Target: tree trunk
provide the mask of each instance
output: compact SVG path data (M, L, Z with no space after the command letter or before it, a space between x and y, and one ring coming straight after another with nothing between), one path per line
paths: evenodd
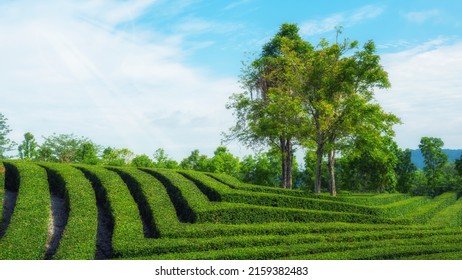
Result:
M290 139L287 139L286 144L287 149L286 160L286 188L291 189L293 188L292 171L293 161L293 157L292 144Z
M330 188L330 192L331 196L336 196L336 191L335 172L335 168L334 170L335 162L335 151L333 148L330 152L329 150L328 161L329 170L330 180L330 184L329 182Z
M282 177L281 184L283 188L292 189L293 184L292 183L292 175L293 155L291 139L285 139L281 137L280 140L280 147L282 158Z
M321 189L322 169L322 159L324 151L323 150L323 144L318 143L317 149L316 152L316 159L315 178L315 186L314 190L315 194L319 194L321 193Z

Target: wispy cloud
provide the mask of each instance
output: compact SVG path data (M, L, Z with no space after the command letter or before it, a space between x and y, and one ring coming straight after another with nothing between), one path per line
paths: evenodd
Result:
M208 153L220 143L219 132L231 122L231 114L223 107L230 93L239 90L233 78L216 78L182 62L184 52L180 41L174 33L170 36L151 33L148 41L144 30L127 32L117 29L117 25L128 20L132 20L143 13L143 6L152 5L153 1L86 1L83 6L80 1L69 2L46 8L44 3L23 1L5 8L0 3L0 70L1 98L0 111L7 116L14 131L13 138L20 143L23 133L30 131L38 136L56 133L73 133L89 137L99 144L130 148L137 153L149 153L162 146L173 156L180 158L196 147ZM159 125L155 120L166 116L177 116L170 126ZM201 130L196 126L189 127L190 120L201 120ZM188 139L187 146L182 139ZM130 11L125 15L123 10Z
M377 95L379 101L385 108L399 116L404 123L397 128L397 141L404 147L416 148L422 136L438 137L442 138L448 148L455 148L460 146L460 136L456 133L462 125L462 119L460 115L460 106L462 102L462 81L459 74L462 70L462 42L452 42L439 38L424 43L411 49L396 53L382 55L384 67L389 74L392 87L388 92Z
M420 24L431 19L439 18L441 14L440 10L434 9L430 10L422 11L416 11L405 13L404 12L404 17L409 21Z
M336 27L341 26L347 27L355 25L366 20L375 18L381 15L384 10L385 9L381 6L368 5L352 11L333 14L325 18L318 20L311 20L300 24L300 31L302 35L313 35L325 33L334 30Z
M234 1L224 7L223 10L230 10L245 4L249 3L252 0L237 0L239 1Z

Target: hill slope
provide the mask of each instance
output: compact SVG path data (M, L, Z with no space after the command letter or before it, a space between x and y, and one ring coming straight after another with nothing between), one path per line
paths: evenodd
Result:
M456 258L462 255L462 200L457 200L455 193L447 193L433 199L425 197L412 197L402 194L356 194L334 197L247 184L227 175L184 171L55 164L38 164L15 161L7 161L1 177L0 196L4 205L13 205L11 219L2 215L1 230L5 233L0 239L0 259L255 259L353 259L448 258ZM12 200L14 196L4 193L16 193L17 200Z

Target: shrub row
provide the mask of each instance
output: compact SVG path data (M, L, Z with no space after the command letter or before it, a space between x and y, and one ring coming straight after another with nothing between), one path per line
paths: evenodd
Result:
M461 227L462 225L462 199L458 199L455 203L443 209L435 214L428 222L429 225L447 227Z
M420 252L441 252L438 245L442 242L447 244L445 249L449 251L462 250L462 245L459 244L462 238L459 234L439 236L435 236L430 232L426 235L420 238L412 239L408 239L404 231L400 239L394 238L383 240L379 233L369 238L350 242L344 239L336 241L329 241L324 239L322 235L301 235L287 236L283 238L278 237L268 236L258 238L226 239L221 243L229 242L226 246L216 247L211 244L197 244L186 249L178 250L175 247L175 252L165 254L160 252L152 255L142 255L134 256L134 258L145 259L225 259L339 259L378 259L397 258L404 255L408 256ZM398 249L402 246L407 246L407 250L412 250L411 252ZM200 250L192 251L193 247L200 247ZM419 250L411 249L418 246L422 246ZM457 245L451 248L451 243L457 243Z
M312 233L281 235L240 236L221 236L212 238L172 239L161 239L146 246L146 244L137 244L127 249L121 257L149 256L176 253L201 252L206 253L211 250L218 250L259 247L266 246L273 246L302 245L308 243L321 246L326 243L331 244L339 244L370 241L376 241L384 239L403 239L413 236L414 231L407 229L403 230L393 230L384 235L382 231L378 230L369 232L358 232L361 234L355 234L355 232L346 232L339 234L334 232L328 233ZM454 235L454 232L442 231L438 232L434 231L423 231L413 238L420 237L425 238L434 234L447 235L447 236ZM162 258L161 255L155 258Z
M430 203L431 199L428 197L417 196L386 205L376 206L375 207L379 212L379 216L386 218L399 218L418 209L418 208Z
M148 217L148 219L152 219L151 223L155 226L156 234L152 237L160 237L166 235L173 230L175 233L180 225L176 215L175 209L163 184L153 176L150 175L140 170L132 168L113 168L125 181L139 206L140 212L145 212L143 215Z
M240 190L232 189L216 180L202 173L191 171L181 171L180 173L184 175L195 183L208 197L215 196L222 201L244 203L258 205L280 207L330 211L341 212L347 212L371 215L377 214L376 209L369 207L335 201L325 200L317 198L296 197L285 195L279 195L271 193L262 193L248 192Z
M426 222L430 219L439 211L446 208L455 202L457 198L456 193L452 193L448 192L440 195L432 199L430 203L422 206L409 213L402 218L409 221L411 223L416 224L422 224Z
M202 212L198 212L198 218L197 222L202 223L222 223L229 224L233 223L237 224L242 223L259 223L282 222L340 222L363 223L383 223L387 221L376 216L353 213L328 211L318 210L310 210L251 205L235 203L228 203L222 202Z
M114 172L98 166L76 166L83 171L86 176L91 182L96 192L98 203L104 203L109 205L101 205L102 211L110 211L110 216L112 219L106 229L108 236L105 237L109 240L104 240L105 243L112 242L112 251L106 253L100 258L109 257L132 244L144 239L143 224L136 203L131 195L127 186L119 176ZM99 244L106 247L107 244ZM102 199L105 195L106 199Z
M0 259L43 259L45 256L48 233L48 227L50 211L50 193L47 180L47 175L44 169L34 164L14 161L9 161L4 163L6 170L5 187L11 191L19 191L14 210L8 227L4 236L0 241Z
M53 257L55 259L94 259L96 252L98 217L97 207L94 190L91 185L82 172L70 166L71 165L46 163L42 165L47 171L49 179L50 188L58 188L53 192L62 193L65 197L69 204L68 215L68 220L57 250Z
M351 203L362 205L378 206L393 203L404 200L409 198L409 195L405 194L395 193L390 194L386 194L364 195L341 195L337 197L338 200Z
M226 174L210 173L203 173L208 176L215 179L224 184L234 189L238 189L248 191L257 192L270 193L286 195L293 196L300 196L305 197L311 195L308 193L303 191L295 190L290 190L281 188L264 186L256 185L252 184L244 183L240 181L236 178L232 176Z
M197 213L203 213L209 206L209 200L193 183L174 171L165 169L158 169L156 170L143 168L142 170L153 176L161 182L165 187L172 203L173 203L179 221L185 223L193 223L198 220Z
M458 235L440 236L432 236L416 239L397 239L381 241L377 241L371 244L372 246L363 247L358 244L358 246L349 250L337 251L312 255L298 256L297 259L305 259L307 258L325 260L330 259L342 259L346 260L363 259L377 260L386 259L409 259L418 256L429 254L448 252L462 252L462 236Z

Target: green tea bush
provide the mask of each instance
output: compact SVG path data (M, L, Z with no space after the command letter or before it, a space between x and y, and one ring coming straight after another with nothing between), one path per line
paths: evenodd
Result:
M196 184L199 188L204 191L206 195L213 192L213 196L217 197L219 201L243 203L258 205L291 208L295 208L315 210L320 210L340 212L349 212L370 215L377 214L376 209L369 207L361 206L337 201L323 200L318 198L296 197L285 195L279 195L272 193L264 193L248 192L240 190L232 189L216 180L199 172L189 171L182 171L181 173Z
M456 193L444 193L432 199L431 202L418 208L413 211L402 217L404 220L408 220L412 223L417 223L422 224L426 222L430 219L439 211L446 208L452 204L456 202Z
M48 227L50 211L50 193L47 180L47 175L44 169L34 164L27 163L16 161L9 161L4 163L6 169L5 176L5 187L11 191L19 191L14 210L8 227L4 236L0 241L0 259L44 259L48 235Z
M416 210L417 209L431 202L431 198L427 197L417 196L411 198L399 201L394 203L378 206L376 208L379 212L379 216L387 218L401 218L405 215Z
M236 178L232 176L226 174L210 173L203 173L234 189L238 189L247 191L258 192L270 193L286 195L293 196L301 196L303 197L311 195L307 192L296 190L291 190L280 188L264 186L255 185L241 182Z
M171 200L175 208L177 216L180 222L193 223L197 221L197 212L203 212L208 208L209 200L194 184L173 170L161 169L156 170L143 168L142 170L153 176L157 179L164 185Z
M112 251L110 255L117 254L118 251L130 246L133 243L144 239L143 226L139 212L136 203L131 195L127 186L119 176L114 172L110 171L98 166L78 166L84 173L91 182L97 191L97 197L99 192L99 196L105 195L107 197L105 209L110 211L113 218L113 225L109 225L109 230L113 226L112 239Z
M146 211L147 217L151 213L152 222L156 229L157 233L154 237L159 237L170 234L169 232L178 230L179 224L174 207L164 186L159 180L145 172L132 168L111 168L121 176L130 187L132 189L132 195L136 197L135 199L138 203L140 211Z
M66 226L60 241L58 249L53 257L55 259L94 259L96 252L98 217L95 194L91 184L85 177L82 172L68 165L47 163L41 165L47 169L50 185L56 188L55 192L60 193L64 193L69 203L68 218ZM51 179L55 183L50 183Z
M455 203L444 208L438 212L427 222L429 225L445 227L462 227L462 199L458 199Z

